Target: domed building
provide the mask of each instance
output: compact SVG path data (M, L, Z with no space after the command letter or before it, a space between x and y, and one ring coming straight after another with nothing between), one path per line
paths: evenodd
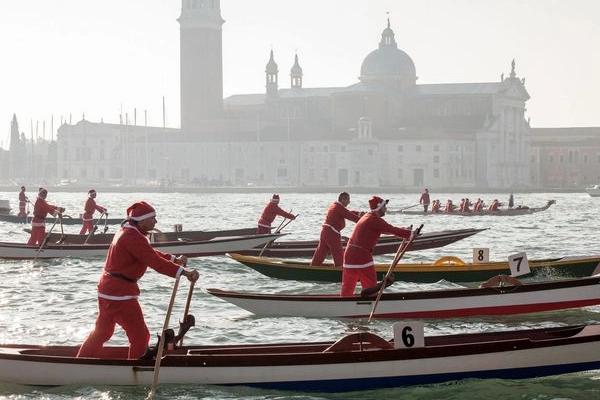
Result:
M370 187L420 191L424 186L434 190L523 188L528 186L529 174L527 133L530 129L524 115L528 94L523 80L517 77L514 59L509 73L495 82L419 84L414 60L399 47L389 19L383 28L379 42L362 62L358 79L344 87L303 87L304 74L319 74L301 67L302 57L298 54L281 55L272 49L265 58L265 89L262 93L238 94L222 99L222 19L219 0L183 0L180 17L181 109L181 130L122 125L84 123L61 128L64 139L59 142L58 170L67 179L111 179L125 182L174 181L183 184L250 186L357 188ZM77 155L88 150L77 148L81 136L93 155L84 168L77 162ZM278 74L289 67L289 87ZM289 60L289 66L283 69L281 59ZM103 159L93 160L96 151Z

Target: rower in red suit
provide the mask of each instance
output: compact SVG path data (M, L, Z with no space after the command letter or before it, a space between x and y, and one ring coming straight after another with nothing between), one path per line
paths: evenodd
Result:
M363 213L356 211L351 211L346 208L350 202L350 196L347 192L343 192L338 196L338 200L330 205L327 212L326 217L321 229L319 243L310 264L312 266L318 266L322 264L328 254L331 253L334 262L334 266L339 267L343 266L343 251L341 232L344 228L346 219L357 223Z
M88 192L88 198L86 201L84 208L84 212L82 216L83 223L79 234L82 235L92 232L94 226L94 222L93 215L96 210L101 213L105 213L108 217L107 209L105 207L98 205L95 200L97 193L95 189L90 189Z
M45 221L48 215L59 216L66 210L62 207L60 207L48 203L46 199L48 192L46 188L39 188L38 196L34 205L33 216L31 227L31 234L27 244L30 245L42 245L45 239L46 234L45 225Z
M389 200L384 200L374 195L369 201L370 211L361 217L356 225L347 245L344 255L341 295L344 297L353 296L356 285L359 281L363 290L377 285L377 278L373 258L373 251L378 241L381 234L391 234L406 239L410 238L413 233L411 229L396 227L388 223L382 218L385 214L387 209L386 206Z
M278 204L280 200L279 194L273 194L272 198L267 203L264 208L261 216L258 222L257 234L266 234L271 233L271 225L274 220L278 215L291 220L295 220L296 216L281 209Z
M156 225L156 213L153 207L145 202L136 202L127 209L127 219L114 237L109 249L103 272L98 285L98 314L94 329L82 345L78 353L77 357L101 357L103 345L112 337L116 324L120 325L125 331L129 340L129 351L128 358L135 359L142 357L146 351L150 337L139 302L140 289L137 283L149 267L161 274L175 278L183 275L194 283L199 277L199 271L186 269L187 259L184 255L177 256L155 250L145 235Z
M19 217L23 217L27 216L26 207L29 200L25 193L26 189L25 186L21 186L19 194L19 213L17 214Z

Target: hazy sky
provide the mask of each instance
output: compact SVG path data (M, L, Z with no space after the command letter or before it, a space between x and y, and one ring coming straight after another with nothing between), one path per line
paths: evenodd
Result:
M414 61L419 83L498 82L502 73L509 74L511 60L516 58L516 73L523 78L531 96L526 113L534 127L600 126L600 114L596 100L600 92L600 2L596 0L256 0L220 0L223 19L224 95L264 92L264 69L272 47L279 67L279 87L289 87L289 73L296 50L304 73L303 87L346 86L357 82L362 61L369 52L376 49L389 12L397 43ZM12 114L17 113L21 131L30 136L32 120L41 137L44 120L46 124L46 137L50 137L51 115L56 129L62 118L76 122L85 114L87 120L118 123L121 110L129 115L130 123L137 108L137 124L144 124L144 109L148 112L148 125L162 126L162 96L166 97L166 126L179 128L179 29L181 0L4 0L0 4L0 30L2 57L0 72L0 142L7 148Z

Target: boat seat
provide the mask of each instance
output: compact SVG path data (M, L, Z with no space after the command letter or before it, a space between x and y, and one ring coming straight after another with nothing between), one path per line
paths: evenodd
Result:
M461 266L465 265L465 262L459 258L454 256L444 256L446 257L442 257L437 260L432 264L433 266L452 265L457 265Z
M362 351L373 349L393 349L394 345L390 342L375 334L368 332L358 332L346 336L340 339L325 349L322 353L329 352Z

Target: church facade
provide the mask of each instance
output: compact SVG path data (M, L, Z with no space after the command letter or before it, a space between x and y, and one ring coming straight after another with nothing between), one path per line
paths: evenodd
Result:
M131 125L95 123L83 120L74 125L64 125L59 129L57 171L65 179L95 181L116 180L128 184L165 180L187 184L249 186L332 187L361 187L417 189L424 187L439 189L499 189L529 187L531 174L529 133L531 129L524 115L529 95L512 62L510 72L495 82L419 84L414 62L398 45L390 21L383 28L380 40L363 60L358 80L343 87L304 88L304 73L299 55L290 55L289 86L283 83L275 51L270 52L265 69L265 89L263 93L233 95L223 99L222 48L222 20L219 0L183 0L180 18L181 100L181 130Z

